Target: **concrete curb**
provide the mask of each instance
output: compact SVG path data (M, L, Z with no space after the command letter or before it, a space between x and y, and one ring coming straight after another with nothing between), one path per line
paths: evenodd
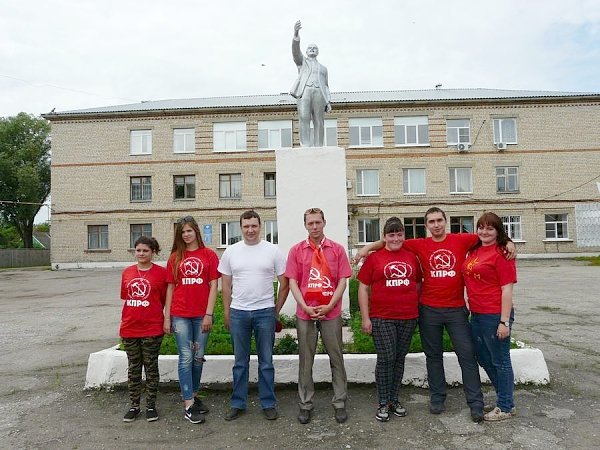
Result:
M127 382L127 354L115 347L92 353L89 357L85 385L85 389L107 387ZM516 384L528 384L543 385L550 383L550 376L542 351L534 348L520 348L511 350L511 356ZM348 381L352 383L374 383L376 354L345 354L344 358ZM208 355L203 370L202 383L231 383L231 372L233 364L233 355ZM403 384L427 388L425 357L423 353L407 354ZM280 384L296 383L298 378L298 355L274 355L275 381ZM178 381L177 355L160 355L159 366L161 382ZM455 353L447 352L444 355L444 364L447 383L451 385L461 384L462 377ZM313 372L314 382L331 382L329 359L326 354L320 354L315 357ZM257 357L252 354L250 362L250 382L257 382ZM484 371L480 369L482 382L489 383L489 379Z

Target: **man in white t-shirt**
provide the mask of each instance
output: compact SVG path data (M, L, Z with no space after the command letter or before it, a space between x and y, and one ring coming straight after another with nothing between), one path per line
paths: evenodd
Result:
M250 350L252 333L254 333L258 358L258 383L260 403L266 419L275 420L279 416L276 407L277 401L274 390L274 370L272 354L274 342L276 318L287 297L289 289L287 280L284 276L285 268L285 258L277 246L261 239L261 217L254 211L246 211L240 217L240 223L243 240L228 247L223 254L218 269L222 276L222 294L224 309L224 325L230 330L235 359L233 370L233 391L230 404L231 408L224 418L229 421L236 419L245 412L248 392ZM279 289L276 303L274 302L273 283L276 277L279 281Z

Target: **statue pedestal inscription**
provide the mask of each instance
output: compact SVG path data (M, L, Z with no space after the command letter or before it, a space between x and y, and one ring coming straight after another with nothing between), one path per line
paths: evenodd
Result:
M293 245L307 238L308 234L303 222L304 212L310 208L320 208L324 213L326 224L324 231L325 236L348 248L348 224L345 150L338 147L307 147L300 149L288 149L276 150L276 176L278 241L279 246L286 256ZM296 303L291 293L281 312L290 316L295 314ZM348 288L343 297L343 310L347 311L349 307Z

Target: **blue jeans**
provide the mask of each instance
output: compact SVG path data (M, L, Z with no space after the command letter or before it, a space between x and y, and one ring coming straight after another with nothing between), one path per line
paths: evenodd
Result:
M189 318L172 316L172 329L177 343L179 356L178 361L178 366L179 382L182 396L184 400L190 400L194 398L194 394L199 390L204 360L204 355L206 346L210 332L202 333L201 326L204 316Z
M248 311L231 308L229 323L235 361L233 368L233 392L231 398L231 407L245 411L248 392L250 351L251 351L251 337L254 332L258 357L258 385L260 404L263 409L275 407L277 402L274 390L274 368L272 355L275 338L275 307L271 307L263 309Z
M469 313L467 307L449 308L435 308L420 304L419 328L423 347L426 357L427 372L431 403L437 405L443 404L446 397L446 384L443 360L443 328L447 330L451 340L461 369L464 391L467 403L472 411L483 413L483 398L479 373L479 368L476 359L471 327L468 321Z
M496 334L500 320L500 314L484 314L472 313L472 317L471 322L476 348L477 359L488 375L496 391L497 405L503 412L510 412L514 405L513 401L514 383L514 375L510 355L510 336L504 339L499 339ZM514 319L514 310L511 312L510 319L511 329Z

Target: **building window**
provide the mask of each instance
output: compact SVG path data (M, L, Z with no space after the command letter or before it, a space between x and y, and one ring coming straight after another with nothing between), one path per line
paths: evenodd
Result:
M88 239L88 250L108 249L108 225L88 225L87 229Z
M134 248L134 245L137 239L143 236L152 237L152 224L130 224L130 248Z
M510 239L514 240L522 240L521 216L515 215L510 216L502 216L501 219L507 234Z
M368 243L378 241L380 238L379 219L362 219L358 221L358 243Z
M219 197L223 199L228 198L241 198L241 174L237 173L238 174L219 174Z
M264 172L264 197L268 198L272 198L276 197L276 172Z
M395 131L395 146L418 146L429 145L428 122L428 116L418 116L416 117L397 117L394 119Z
M174 153L195 153L195 130L191 128L182 129L173 129L173 149Z
M220 223L221 233L221 237L220 246L226 246L231 245L242 240L241 230L240 225L238 220L234 222Z
M474 233L474 218L471 216L459 216L455 217L450 217L450 227L451 233Z
M213 141L214 151L231 152L246 150L246 122L224 122L222 123L213 123Z
M287 148L292 148L292 120L282 120L280 121L258 121L258 149L261 150Z
M512 193L519 192L519 186L518 167L496 167L497 193Z
M425 169L405 168L407 169L403 169L403 188L404 194L426 194L425 181Z
M130 201L148 201L152 200L152 185L150 176L140 176L136 177L130 177Z
M357 195L362 196L377 196L380 194L379 189L379 170L375 169L366 169L364 170L357 170Z
M174 199L195 199L195 175L178 175L173 177Z
M357 147L383 147L383 135L382 118L351 118L349 121L349 134L350 146Z
M493 120L494 136L494 144L502 143L509 144L517 144L517 139L516 118L502 118Z
M472 168L449 168L450 194L455 194L472 193Z
M425 219L422 217L418 217L414 218L404 218L405 236L406 239L425 238L426 234Z
M568 218L567 214L545 214L545 232L546 238L551 240L556 239L568 239Z
M130 133L130 154L133 155L152 154L152 130L132 130Z
M446 123L447 125L447 145L457 145L461 143L470 144L470 119L448 119Z
M337 140L337 119L324 119L324 140L323 145L326 147L335 147L338 145ZM312 133L314 129L313 125L311 120L310 128Z
M268 220L264 222L265 238L265 240L272 243L273 244L278 244L278 234L277 221L269 220Z

